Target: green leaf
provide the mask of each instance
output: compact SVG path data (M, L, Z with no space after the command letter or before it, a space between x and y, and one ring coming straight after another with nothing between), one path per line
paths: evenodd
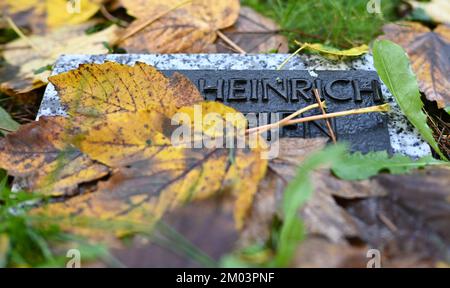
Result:
M0 169L0 200L3 200L3 195L7 193L7 191L5 191L7 187L6 188L8 178L7 175L6 171Z
M40 74L46 71L51 71L53 69L53 65L52 64L48 64L48 65L43 66L33 71L33 72L35 75Z
M341 160L346 151L345 146L339 145L334 145L314 154L305 160L305 162L298 168L296 176L289 184L284 193L283 204L283 222L281 229L277 250L272 266L279 267L286 267L290 262L298 245L304 238L305 234L303 224L299 218L298 210L312 195L313 191L313 187L309 177L311 172L321 166L327 164L335 164Z
M15 131L19 128L20 124L13 120L9 114L2 108L0 106L0 133L7 134L8 131Z
M386 85L395 98L401 109L408 119L419 131L422 136L428 143L439 155L442 159L446 159L440 150L433 136L432 131L427 124L427 118L422 110L423 105L416 78L411 69L408 57L403 49L399 45L387 40L375 41L373 48L374 65L381 79Z
M103 43L102 41L103 46L108 50L108 53L113 53L114 51L114 50L108 42L104 41Z
M374 152L363 155L359 152L351 154L346 154L343 158L343 160L335 163L332 167L333 173L339 178L347 180L362 180L376 175L380 172L385 171L395 174L399 174L406 173L414 169L421 168L428 165L449 165L448 162L437 160L430 156L424 157L417 160L413 160L406 156L400 155L396 155L392 157L389 156L386 151L382 151L378 152Z

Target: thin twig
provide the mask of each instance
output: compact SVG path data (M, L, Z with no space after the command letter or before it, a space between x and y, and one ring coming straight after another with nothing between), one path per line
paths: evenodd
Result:
M329 113L325 115L317 115L291 120L287 122L283 123L283 125L289 125L306 122L324 119L338 117L360 114L362 114L376 112L388 112L390 108L389 104L384 104L382 105L372 106L364 108L355 109L344 111L339 112Z
M5 18L7 22L14 32L22 39L26 42L28 43L28 45L38 53L41 54L43 54L43 52L30 38L23 34L23 33L19 28L9 16L6 16Z
M266 131L270 130L279 126L282 126L283 123L287 122L295 117L308 111L316 108L320 108L319 103L315 103L315 104L310 105L300 109L291 114L279 121L275 123L269 124L264 125L248 129L247 129L246 133L252 133L257 131L258 133L262 133ZM322 101L321 104L323 104Z
M398 231L398 229L396 225L388 218L382 213L380 212L378 215L379 219L394 233Z
M234 49L240 53L242 54L246 54L246 51L244 50L229 38L219 30L216 31L217 36L223 40L223 41L229 45Z
M0 131L4 131L8 133L11 133L15 131L11 130L10 130L6 128L2 127L0 127Z
M160 18L173 11L192 2L192 0L187 0L189 1L184 1L158 14L153 17L148 19L135 28L133 29L129 32L122 36L117 40L115 42L116 45L122 42L135 34L139 32Z
M114 16L109 12L105 6L106 5L102 5L100 8L100 10L103 16L108 20L112 22L117 24L122 27L126 27L128 23L127 22L120 19Z
M293 53L285 60L281 63L277 69L277 70L281 70L292 58L303 50L306 46L305 44L303 45Z
M316 98L316 100L319 105L320 110L321 110L323 115L325 115L327 114L325 109L323 105L322 105L320 93L318 89L314 87L313 92ZM330 136L334 144L337 142L335 134L330 123L329 119L325 119L328 130L329 130Z

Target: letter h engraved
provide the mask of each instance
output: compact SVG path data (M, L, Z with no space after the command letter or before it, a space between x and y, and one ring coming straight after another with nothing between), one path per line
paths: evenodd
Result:
M363 101L362 100L361 92L366 93L371 93L375 102L382 102L383 100L380 84L378 80L372 80L370 83L370 87L360 87L359 82L356 78L352 82L354 93L354 101L359 102Z
M199 78L198 83L199 90L204 96L206 100L208 94L215 94L215 100L218 100L223 101L224 97L223 93L224 89L224 80L220 79L216 81L216 86L210 85L209 85L205 79L200 79Z

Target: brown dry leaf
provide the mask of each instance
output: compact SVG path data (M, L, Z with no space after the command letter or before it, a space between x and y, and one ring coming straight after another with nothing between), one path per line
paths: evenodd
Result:
M12 18L16 25L20 27L27 27L31 29L34 34L43 34L54 28L67 25L71 25L83 23L90 18L99 10L102 0L81 0L70 2L66 0L5 0L0 3L0 12Z
M450 217L450 168L431 168L414 172L410 175L397 175L383 174L372 179L387 192L386 196L363 199L355 201L340 201L351 216L357 219L358 233L360 238L371 246L380 248L382 253L389 261L386 266L404 267L409 266L424 266L433 267L437 261L449 261L450 233L449 225Z
M402 22L398 24L388 24L384 26L383 30L385 34L381 37L397 43L405 49L411 60L412 68L418 79L420 88L425 94L430 101L436 101L439 108L450 107L450 79L448 75L450 75L450 58L447 56L450 55L450 27L446 25L439 25L432 31L428 28L418 23L412 22Z
M22 126L18 131L9 134L4 138L0 138L0 166L8 171L10 175L20 177L21 186L26 187L28 191L38 192L55 196L75 194L78 190L80 184L90 182L101 178L109 173L109 169L105 166L97 162L93 161L72 146L68 145L66 137L71 133L67 132L68 123L67 119L60 117L43 117L38 121Z
M233 198L229 195L221 195L221 196L190 203L167 214L157 226L150 241L146 238L136 237L133 242L132 246L112 251L113 255L127 267L163 267L167 268L174 267L207 267L213 265L223 256L232 252L240 233L235 226L233 218ZM196 255L184 252L186 244L182 245L180 238L184 241L189 241L196 251Z
M343 243L335 244L323 238L313 236L306 239L297 249L292 266L299 268L366 268L368 259L366 256L369 247L365 245L355 246Z
M241 48L248 53L265 53L276 49L278 53L289 53L287 38L283 36L279 33L280 28L275 22L268 18L263 16L252 9L248 7L242 7L239 13L239 17L236 23L232 26L222 31L225 35ZM219 38L214 45L216 46L216 52L223 53L237 52L220 38Z
M397 175L383 174L365 181L346 181L337 179L327 170L317 170L311 176L315 189L314 194L302 208L299 215L306 225L308 236L307 240L300 244L293 264L297 267L364 267L367 262L366 254L368 247L380 249L383 257L382 263L383 267L433 267L437 261L448 262L450 236L448 226L450 214L449 177L450 169L446 168L425 169L412 175ZM280 218L279 209L285 187L295 174L298 167L307 156L325 145L325 139L280 139L280 156L270 161L267 175L261 183L253 205L251 214L240 239L244 247L257 243L262 244L269 240L274 218Z
M281 217L278 209L283 197L283 193L288 183L295 175L298 165L307 158L310 154L323 148L327 140L322 138L309 139L295 138L281 138L279 142L279 153L277 157L269 161L269 166L266 175L259 185L252 207L251 213L242 233L240 241L240 246L244 247L249 246L255 243L265 243L270 236L272 224L275 217Z
M358 235L358 231L354 221L343 208L336 203L334 197L340 197L344 199L360 199L382 194L384 192L369 181L355 181L351 182L338 179L327 170L313 171L312 177L315 188L314 194L301 209L301 215L309 234L321 235L336 243L346 243L346 237L354 237ZM253 237L248 237L259 242L270 232L264 229L270 226L276 207L281 199L287 184L297 174L297 169L308 155L325 147L327 139L320 138L310 139L287 138L280 140L280 147L279 156L269 162L269 169L265 178L261 185L255 199L265 194L265 200L255 201L256 217L251 216L249 222L249 231ZM269 210L266 204L264 209L257 209L261 204L266 202L273 207ZM252 219L258 222L262 219L265 224L259 225L252 225Z
M211 45L216 39L216 31L232 26L236 21L239 15L240 4L238 0L223 1L203 0L193 0L189 3L177 8L165 15L156 19L150 24L132 36L127 39L120 39L118 44L130 53L141 53L145 52L158 53L191 53L210 52ZM137 18L121 35L120 38L128 38L124 35L130 35L130 33L150 20L155 18L155 16L170 10L187 1L179 0L160 1L154 0L121 0L128 13Z
M8 65L4 69L0 78L0 90L5 93L13 96L17 94L27 93L46 84L51 69L40 71L39 70L47 66L51 66L61 54L103 54L108 52L108 49L104 46L104 42L109 42L113 41L118 27L114 25L97 33L87 35L84 31L95 23L86 23L79 25L61 28L51 33L44 36L32 36L27 39L18 39L7 44L4 51L3 56ZM30 47L29 42L30 40L35 47Z

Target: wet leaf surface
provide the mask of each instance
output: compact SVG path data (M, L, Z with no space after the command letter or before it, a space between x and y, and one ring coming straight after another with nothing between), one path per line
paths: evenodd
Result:
M450 80L448 76L450 73L450 60L448 56L450 53L450 29L448 25L442 24L431 30L427 27L415 22L402 22L398 24L389 24L383 27L384 34L382 38L391 40L402 46L406 51L410 57L412 69L417 76L420 88L425 94L428 100L437 102L439 108L444 108L450 106L450 93L448 87L450 87Z

